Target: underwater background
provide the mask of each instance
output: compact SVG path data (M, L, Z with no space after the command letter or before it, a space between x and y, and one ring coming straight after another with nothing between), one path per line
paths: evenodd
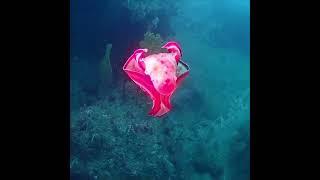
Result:
M105 0L70 0L70 129L70 179L75 180L131 179L144 180L160 179L169 180L250 180L250 174L250 4L249 0ZM172 109L165 117L157 118L147 115L152 105L151 99L135 84L129 78L122 69L123 65L136 48L158 49L169 40L177 41L181 46L183 54L182 60L190 66L190 73L172 96Z

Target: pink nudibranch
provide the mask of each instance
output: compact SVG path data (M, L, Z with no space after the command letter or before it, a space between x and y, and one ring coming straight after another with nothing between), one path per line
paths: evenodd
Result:
M149 113L149 115L155 116L159 117L169 112L172 107L170 101L171 96L180 84L183 79L189 74L189 68L187 64L180 60L182 56L181 46L176 42L170 41L161 47L167 49L168 53L162 53L154 54L146 56L148 49L137 49L128 59L124 65L123 69L134 82L144 91L150 96L153 102L153 106Z

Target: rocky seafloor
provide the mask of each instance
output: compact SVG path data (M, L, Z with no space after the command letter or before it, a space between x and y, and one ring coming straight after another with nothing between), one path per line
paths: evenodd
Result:
M91 104L80 108L71 112L71 149L70 166L72 179L222 179L233 174L243 174L248 176L248 166L240 163L249 163L248 159L242 161L241 158L249 158L249 137L248 120L237 124L233 123L235 120L249 118L246 114L249 109L249 90L245 91L240 95L233 98L229 110L222 114L209 113L205 106L205 100L201 100L201 96L196 90L178 89L177 94L172 98L173 109L169 114L161 118L154 118L147 115L151 107L151 100L140 90L129 80L124 86L125 92L116 88L107 96ZM191 82L184 85L192 89ZM242 170L237 167L247 167ZM236 163L241 164L233 168Z

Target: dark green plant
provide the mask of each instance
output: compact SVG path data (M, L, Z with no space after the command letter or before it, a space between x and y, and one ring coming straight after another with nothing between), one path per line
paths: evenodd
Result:
M112 46L112 44L107 44L105 48L105 52L104 56L101 60L99 68L100 75L99 90L99 94L102 95L106 94L106 93L108 89L112 83L112 78L113 80L112 73L112 67L110 61L110 57Z

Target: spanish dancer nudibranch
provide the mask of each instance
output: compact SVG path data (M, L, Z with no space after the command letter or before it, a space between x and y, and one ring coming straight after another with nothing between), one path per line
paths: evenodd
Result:
M189 66L181 60L182 52L179 44L175 42L171 41L161 47L167 49L168 53L162 53L154 54L147 56L148 49L139 49L135 50L133 54L129 58L124 65L123 69L134 82L144 91L150 96L153 102L153 106L149 113L152 116L159 117L167 113L171 110L172 106L170 102L170 99L172 95L177 88L189 73Z

